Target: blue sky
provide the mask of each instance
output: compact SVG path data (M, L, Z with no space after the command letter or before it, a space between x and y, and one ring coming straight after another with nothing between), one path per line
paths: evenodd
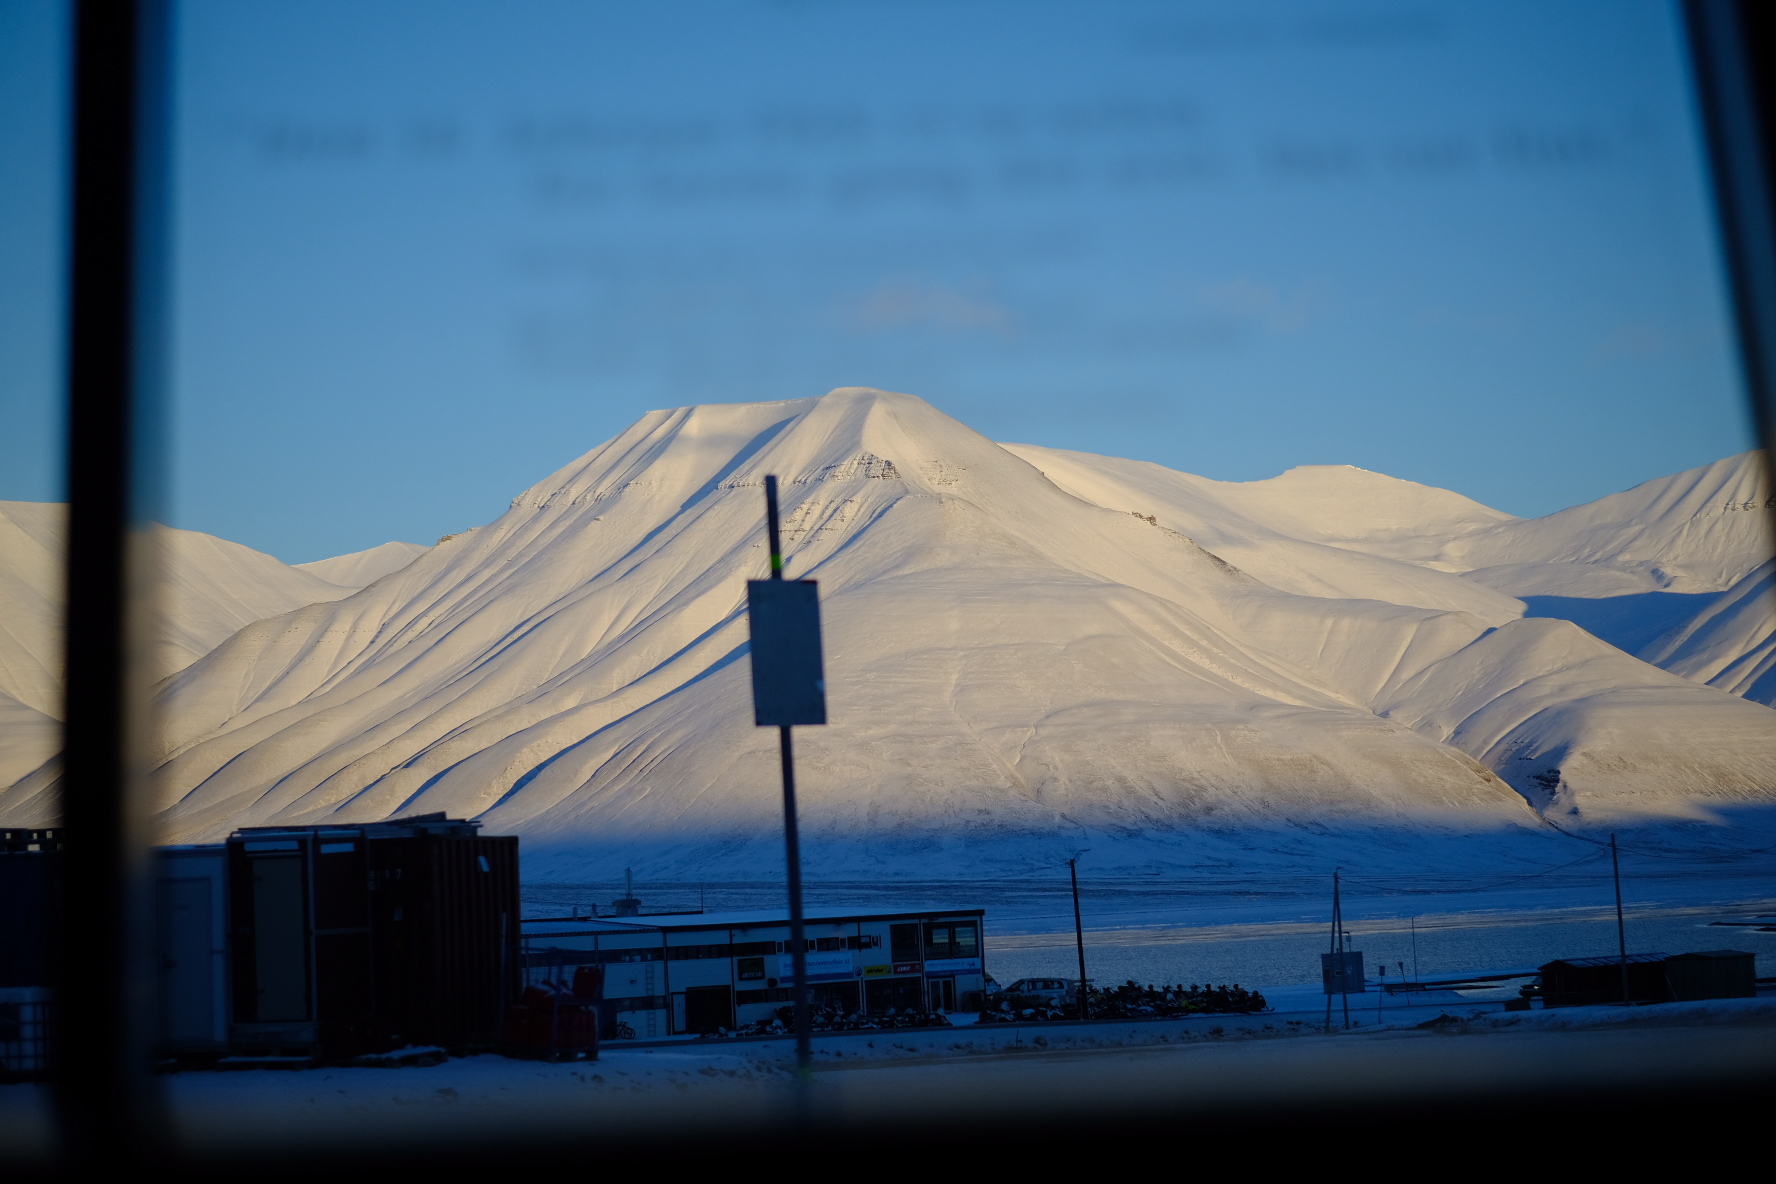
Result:
M1347 463L1458 490L1513 514L1538 515L1748 447L1673 4L1644 2L1206 3L804 0L618 3L187 0L180 29L172 519L299 562L399 538L422 542L493 518L516 493L656 406L805 396L853 383L915 392L990 437L1148 459L1221 479L1256 479L1302 463ZM0 449L0 498L59 497L55 437L58 126L57 6L14 0L0 14L0 151L23 166L0 176L0 375L8 424Z

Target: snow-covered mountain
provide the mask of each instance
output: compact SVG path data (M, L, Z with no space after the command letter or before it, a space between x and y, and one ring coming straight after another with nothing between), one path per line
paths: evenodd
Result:
M1776 703L1776 575L1776 564L1766 560L1717 596L1710 598L1703 608L1634 652L1645 660L1685 676L1765 704Z
M252 622L162 686L166 733L155 801L169 840L200 840L263 821L359 820L442 809L525 835L527 874L574 878L625 864L657 874L759 879L778 867L779 808L774 734L750 725L743 580L764 573L762 476L781 476L790 574L822 582L831 725L796 734L808 862L813 873L982 874L1046 865L1085 845L1099 869L1314 862L1387 850L1418 860L1549 863L1568 832L1595 825L1679 827L1692 843L1736 844L1732 825L1776 803L1776 714L1727 692L1761 684L1759 600L1757 514L1691 524L1750 467L1740 458L1665 480L1707 496L1640 495L1641 523L1619 507L1523 522L1451 493L1343 466L1299 468L1265 482L1220 483L1147 464L988 441L914 397L848 387L817 399L658 411L526 492L498 520L424 550L360 591ZM1533 593L1474 577L1510 566L1566 563L1645 579L1667 589L1658 668L1535 605L1606 604L1610 597ZM43 777L0 793L0 822L24 822L43 802Z
M164 614L155 675L161 678L183 669L247 625L307 604L336 600L356 590L283 563L265 553L200 532L161 527Z
M67 506L63 504L0 501L0 786L9 786L50 758L59 749L61 704L61 613ZM152 654L156 680L181 670L247 625L303 605L345 597L361 584L341 585L309 570L299 570L251 548L200 532L159 527L162 623ZM345 558L342 574L356 574L362 556L380 555L385 568L399 555L410 557L409 544L392 544Z
M1280 589L1318 596L1370 598L1423 607L1465 610L1494 625L1523 616L1565 618L1644 661L1766 704L1776 701L1776 679L1764 679L1776 642L1776 604L1769 599L1769 515L1776 506L1765 490L1757 453L1741 454L1538 519L1517 519L1445 491L1345 466L1303 466L1263 482L1218 482L1147 463L1020 445L1007 445L1069 492L1102 505L1150 514Z
M296 569L307 572L328 582L352 589L361 588L384 576L399 570L430 548L423 545L393 541L362 551L294 565Z
M1747 452L1661 479L1538 519L1509 521L1451 539L1434 559L1474 580L1516 595L1603 597L1653 591L1696 593L1723 591L1771 556L1770 514L1776 509L1757 454Z
M1769 709L1650 666L1561 621L1523 620L1521 601L1437 564L1441 548L1516 522L1454 494L1343 468L1297 470L1269 482L1218 483L1133 463L993 444L913 397L848 387L817 399L659 411L523 494L499 520L438 545L354 595L253 623L164 685L167 736L155 792L169 839L200 839L264 821L352 820L442 809L525 835L531 874L579 875L616 858L648 871L755 877L776 866L779 808L774 735L750 725L743 579L763 573L762 476L781 475L791 574L822 581L831 726L797 733L808 856L813 871L981 872L1043 864L1087 844L1100 868L1319 858L1332 849L1426 848L1455 835L1503 856L1545 860L1561 826L1707 817L1776 797L1776 730Z
M1472 613L1490 625L1522 616L1524 606L1513 597L1413 559L1435 554L1451 537L1515 519L1456 494L1347 466L1305 466L1268 480L1239 483L1210 480L1154 464L1025 445L1005 445L1006 450L1032 464L1060 488L1087 502L1153 519L1158 526L1180 532L1276 589L1307 596L1381 600L1396 604Z
M186 667L247 624L309 603L340 598L355 590L292 567L256 550L201 532L160 527L157 532L161 548L163 627L154 652L156 679ZM66 531L65 504L0 501L0 691L55 717L60 711L60 611Z

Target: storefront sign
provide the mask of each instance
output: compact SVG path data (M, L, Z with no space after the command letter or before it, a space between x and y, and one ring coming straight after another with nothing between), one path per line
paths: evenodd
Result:
M863 968L863 973L865 978L888 976L893 972L893 968L889 965L869 965Z
M805 955L808 981L813 982L856 978L851 951L828 951L824 952L810 952ZM780 984L787 985L794 983L793 959L790 954L782 954L778 958Z
M893 972L896 975L913 974L919 974L921 969L921 964L917 962L893 963Z
M947 959L927 960L924 964L925 974L968 972L981 972L982 964L980 958L953 958Z

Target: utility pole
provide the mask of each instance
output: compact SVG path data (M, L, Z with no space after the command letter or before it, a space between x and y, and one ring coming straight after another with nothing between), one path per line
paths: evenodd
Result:
M806 1121L806 1088L811 1080L811 1029L798 823L791 728L795 725L824 725L826 718L817 584L813 581L783 580L777 477L767 474L765 482L770 578L747 581L755 725L778 727L784 807L784 829L789 905L792 987L795 1017L796 1058L802 1121Z
M1339 871L1335 868L1334 883L1334 896L1335 938L1343 938L1335 941L1339 954L1339 979L1345 1030L1351 1028L1348 995L1348 936L1343 929L1342 920Z
M1618 927L1619 961L1622 996L1622 1001L1625 1005L1630 1002L1629 976L1625 940L1625 930L1616 837L1612 832L1610 843L1616 912Z
M1326 999L1326 1006L1324 1022L1324 1030L1328 1035L1331 1031L1332 1003L1332 983L1330 975L1335 973L1338 965L1339 941L1338 937L1339 921L1336 886L1337 882L1337 873L1335 870L1335 889L1331 928L1330 958L1325 976L1324 991Z
M1335 869L1331 932L1329 952L1322 957L1323 991L1326 997L1325 1031L1331 1033L1332 996L1337 993L1343 998L1344 1029L1349 1030L1351 1026L1349 1002L1349 974L1351 970L1351 958L1348 950L1349 936L1343 929L1339 870Z
M1087 980L1082 924L1076 868L1077 859L1087 851L1081 851L1068 860L1070 872L1076 933L1076 944L1079 973L1079 984L1077 995L1080 1020L1089 1019Z

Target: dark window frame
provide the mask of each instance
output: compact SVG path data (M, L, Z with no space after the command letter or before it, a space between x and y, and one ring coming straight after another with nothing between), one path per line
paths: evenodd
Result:
M155 434L164 351L168 67L170 0L72 0L73 85L66 359L69 511L65 645L66 671L62 824L66 839L53 1101L65 1168L94 1170L164 1161L158 1135L168 1125L147 1075L150 1022L141 987L151 981L137 872L147 836L131 782L142 702L127 661L139 606L131 603L133 546L157 507L155 484L162 450ZM1748 402L1768 466L1776 420L1776 222L1772 219L1770 133L1776 106L1776 19L1752 0L1684 0ZM1472 1101L1452 1098L1451 1112L1472 1120ZM454 1167L465 1166L461 1151L429 1152ZM1671 1101L1649 1092L1642 1106ZM515 1149L507 1147L499 1162L510 1167ZM336 1162L363 1162L341 1150ZM403 1158L412 1167L428 1152Z

